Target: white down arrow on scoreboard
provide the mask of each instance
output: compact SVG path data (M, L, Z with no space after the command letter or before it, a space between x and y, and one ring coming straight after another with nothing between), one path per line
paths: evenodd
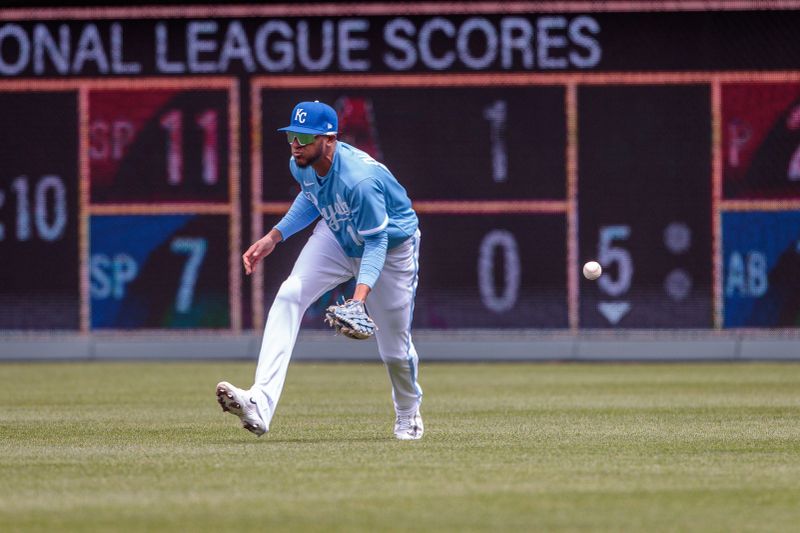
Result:
M598 310L612 325L616 325L630 310L631 308L630 302L600 302L598 305Z

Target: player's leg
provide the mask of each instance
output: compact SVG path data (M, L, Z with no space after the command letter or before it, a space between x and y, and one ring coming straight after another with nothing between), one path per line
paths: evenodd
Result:
M258 410L268 427L282 390L291 354L295 344L302 317L309 306L326 292L352 277L352 261L344 252L324 222L320 221L298 257L290 276L282 283L267 317L253 386L251 390L258 406Z
M422 389L418 382L418 356L412 339L411 330L415 296L418 280L419 248L419 233L413 238L388 252L384 268L367 301L367 309L378 327L376 334L380 355L387 368L392 387L392 396L398 421L402 418L413 418L417 415L422 398ZM423 433L419 419L419 436Z
M353 261L343 251L326 225L321 221L299 255L290 275L282 284L269 311L265 326L253 385L248 395L264 425L268 429L283 387L290 359L296 340L302 317L308 307L326 292L352 277Z

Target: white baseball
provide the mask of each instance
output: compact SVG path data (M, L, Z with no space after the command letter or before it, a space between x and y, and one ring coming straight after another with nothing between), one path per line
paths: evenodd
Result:
M602 267L598 262L594 261L590 261L585 263L583 267L583 273L584 277L590 280L594 280L600 277L602 273Z

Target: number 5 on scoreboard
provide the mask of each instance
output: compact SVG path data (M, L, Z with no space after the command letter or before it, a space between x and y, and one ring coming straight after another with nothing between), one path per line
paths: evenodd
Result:
M171 241L171 251L177 254L186 254L189 256L185 265L176 297L175 306L176 311L183 314L188 313L192 306L194 291L199 271L205 256L207 249L207 240L203 238L181 237L177 237Z
M599 277L598 283L603 291L610 296L619 296L627 292L630 288L633 271L633 264L631 256L627 249L613 245L614 241L627 240L630 236L631 228L627 225L612 225L601 227L599 232L598 253L598 260L607 272L612 264L617 263L617 274L616 279L606 275Z

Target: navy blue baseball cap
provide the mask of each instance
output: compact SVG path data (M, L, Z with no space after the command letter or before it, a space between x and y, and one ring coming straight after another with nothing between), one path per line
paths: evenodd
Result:
M320 135L337 133L338 127L338 121L336 112L331 106L317 101L311 102L302 102L296 105L292 112L290 125L277 130L280 131L287 131Z

